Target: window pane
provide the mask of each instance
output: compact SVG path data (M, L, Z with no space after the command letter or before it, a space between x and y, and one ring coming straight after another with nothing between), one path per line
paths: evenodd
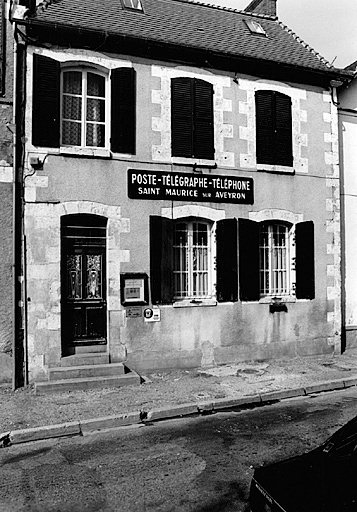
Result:
M89 99L87 101L87 114L86 119L89 121L95 121L104 122L105 120L105 100Z
M63 75L63 92L66 93L80 95L82 94L82 73L80 72L74 71L70 71L68 72L64 72Z
M88 122L87 126L86 139L86 146L100 147L104 147L105 145L105 127L104 125L94 124L89 124Z
M82 285L81 280L82 264L81 255L74 255L70 254L72 255L67 255L67 298L74 299L82 299Z
M62 143L65 145L70 145L81 146L81 124L76 122L64 121L62 125Z
M82 115L82 100L80 97L64 95L63 97L62 112L63 119L80 120Z
M102 298L102 268L101 255L87 255L87 269L86 298Z
M105 78L102 76L89 72L87 74L87 95L90 96L102 97L103 99L105 96Z

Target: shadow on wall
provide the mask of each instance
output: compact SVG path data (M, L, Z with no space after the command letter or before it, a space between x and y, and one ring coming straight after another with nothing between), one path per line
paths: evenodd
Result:
M12 381L12 369L13 363L12 358L9 354L1 353L0 351L0 384L5 383L11 383Z

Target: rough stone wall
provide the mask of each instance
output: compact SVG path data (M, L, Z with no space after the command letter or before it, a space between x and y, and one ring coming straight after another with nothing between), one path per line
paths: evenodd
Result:
M12 28L7 18L7 2L3 2L1 9L5 9L5 25L0 27L0 38L5 32L6 42L1 48L3 56L6 60L3 77L3 89L4 94L0 96L0 382L11 381L12 363L11 357L12 347L12 314L13 308L12 291L13 233L13 137L12 131L13 109L13 47Z
M11 291L12 275L12 187L11 183L0 183L0 216L1 220L0 225L1 255L0 260L0 351L7 353L11 352L12 338L12 295Z

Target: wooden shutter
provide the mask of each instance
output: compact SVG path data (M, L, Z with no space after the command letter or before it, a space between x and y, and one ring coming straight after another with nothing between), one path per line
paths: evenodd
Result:
M34 68L33 69L33 99L32 122L32 142L34 146L55 147L59 147L60 129L60 63L52 59L38 54L34 54L33 59Z
M289 96L273 91L256 91L256 133L257 163L264 164L289 166L293 166L292 127L291 100Z
M237 219L232 218L218 221L216 227L216 260L217 282L217 299L219 302L238 301L238 258L237 235Z
M299 299L315 299L315 277L314 246L314 225L312 221L308 221L296 224L295 229L296 253L296 297Z
M171 112L172 134L172 156L181 157L193 157L193 104L194 99L193 80L189 78L175 78L171 80Z
M164 304L171 303L173 299L173 221L169 219L159 216L150 216L150 273L151 299L153 304Z
M195 158L204 159L214 159L214 138L213 105L213 87L211 83L196 79L194 83L194 156Z
M259 267L259 224L253 221L246 219L238 219L239 251L239 281L240 299L243 301L254 301L259 300L260 296Z
M256 142L257 164L274 164L274 135L273 102L273 91L257 91L255 96L256 102Z
M291 97L279 93L275 93L275 163L278 165L289 166L293 166L292 130Z
M113 69L111 73L111 149L113 152L134 154L136 142L136 78L135 69L126 67L122 68Z

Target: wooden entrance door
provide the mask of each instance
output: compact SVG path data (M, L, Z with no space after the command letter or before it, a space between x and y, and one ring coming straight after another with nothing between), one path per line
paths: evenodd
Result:
M106 319L107 315L106 298L106 218L90 215L71 215L63 218L62 229L62 336L64 347L68 348L78 345L106 344Z

